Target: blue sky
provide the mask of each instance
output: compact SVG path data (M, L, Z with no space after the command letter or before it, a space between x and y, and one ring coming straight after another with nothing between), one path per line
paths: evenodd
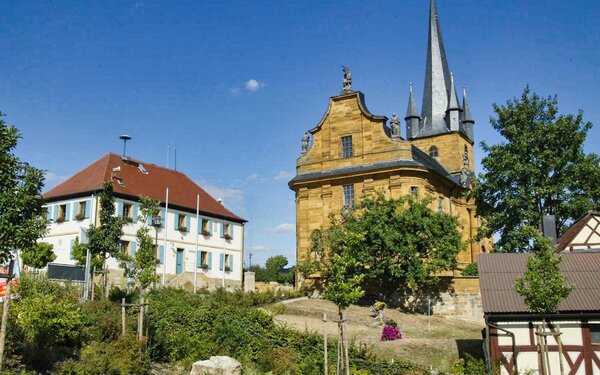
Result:
M327 107L329 97L339 93L342 81L341 64L353 70L353 89L363 91L370 112L390 117L393 112L405 114L409 81L414 82L419 109L425 70L428 12L428 0L380 1L243 1L136 1L25 1L0 3L0 47L0 110L6 114L5 121L19 128L23 136L16 153L24 160L47 171L47 187L51 187L108 152L122 152L119 134L128 133L134 138L128 145L128 156L166 166L167 151L177 149L177 170L182 170L238 214L248 219L246 249L253 254L253 262L262 263L270 255L283 254L295 262L295 199L286 182L293 176L303 133L317 124ZM438 0L438 8L448 61L458 87L467 86L475 127L476 141L499 142L489 124L493 104L520 95L526 83L540 95L558 94L560 112L573 113L582 108L586 119L596 124L587 137L586 152L600 152L600 23L600 6L596 1L518 0Z

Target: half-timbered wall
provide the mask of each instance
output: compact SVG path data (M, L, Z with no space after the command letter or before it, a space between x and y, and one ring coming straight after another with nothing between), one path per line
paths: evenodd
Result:
M600 317L597 321L568 321L554 322L548 326L556 333L556 324L560 324L564 373L571 375L600 375L600 335L596 332L600 332ZM517 365L520 373L530 370L539 370L539 363L538 346L540 342L539 337L535 334L537 326L541 325L541 321L530 322L522 321L518 322L498 322L493 324L514 333L517 356ZM506 375L513 373L513 349L511 336L499 330L490 328L490 353L493 364L499 361L502 363L501 372ZM547 347L549 354L551 373L559 373L560 368L558 343L554 336L548 336Z

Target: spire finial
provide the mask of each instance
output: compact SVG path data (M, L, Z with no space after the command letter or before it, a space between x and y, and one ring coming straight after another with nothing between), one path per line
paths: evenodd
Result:
M469 107L467 99L467 93L466 86L463 86L463 107L462 105L463 114L462 123L468 124L474 124L475 121L473 120Z
M448 104L447 111L456 110L461 110L457 96L455 88L454 78L453 73L450 73L450 79L451 81L449 93Z
M423 135L430 135L444 133L448 130L444 119L445 113L448 107L448 101L450 94L451 78L447 62L443 40L435 0L431 0L430 5L429 26L427 56L426 74L425 78L423 100L421 117L424 119L423 128Z

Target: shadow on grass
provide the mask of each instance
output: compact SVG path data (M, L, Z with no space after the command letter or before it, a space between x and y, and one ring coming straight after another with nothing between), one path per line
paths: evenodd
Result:
M465 358L466 354L468 354L477 359L484 359L483 346L483 339L456 339L455 341L459 358Z

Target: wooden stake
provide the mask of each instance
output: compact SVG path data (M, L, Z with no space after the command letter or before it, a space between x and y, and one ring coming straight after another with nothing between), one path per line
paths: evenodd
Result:
M2 316L0 332L0 370L2 369L4 361L4 351L8 319L9 307L11 299L12 279L7 277L7 283L5 289L5 293Z
M324 330L324 356L324 375L328 375L328 342L326 330ZM325 312L323 315L323 321L326 322L327 320L327 316Z
M556 324L556 333L555 338L557 342L558 346L559 354L559 359L560 371L561 375L564 375L563 355L562 348L562 342L560 328L559 324Z
M138 340L142 340L143 338L143 330L144 310L144 297L142 293L140 293L140 301L138 319Z
M122 306L121 304L122 309L121 313L122 323L122 336L125 336L126 334L126 309L125 298L122 298Z

